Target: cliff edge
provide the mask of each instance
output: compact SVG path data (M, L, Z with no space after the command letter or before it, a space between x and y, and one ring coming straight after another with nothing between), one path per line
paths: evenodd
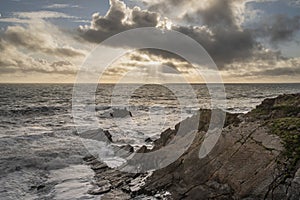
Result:
M155 171L151 176L143 174L129 174L109 168L92 157L86 159L96 173L95 178L98 189L94 190L94 194L103 194L102 199L114 197L116 199L132 199L142 195L153 196L163 199L248 199L287 199L296 200L300 199L300 94L282 95L273 99L266 99L252 111L246 114L227 114L224 128L216 146L205 158L199 160L199 150L210 122L211 110L200 110L200 120L197 134L192 144L186 152L173 163L162 169ZM175 135L180 124L173 129L169 129L163 132L158 140L154 141L154 147L151 151L144 146L137 152L145 152L154 151L169 143ZM166 191L171 194L164 197L160 195ZM136 187L137 180L143 180L143 183ZM105 184L101 186L103 178Z

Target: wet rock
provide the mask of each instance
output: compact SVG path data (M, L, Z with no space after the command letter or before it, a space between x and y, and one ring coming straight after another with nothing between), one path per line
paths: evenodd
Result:
M109 185L105 185L105 186L92 189L88 191L88 194L95 195L99 195L109 192L111 190L111 186Z
M137 153L145 153L149 152L149 148L148 150L147 148L144 144L140 149L137 150Z
M82 159L86 162L90 162L96 160L96 158L92 155L87 155Z
M128 184L133 180L139 178L143 174L133 174L120 171L116 169L110 168L99 160L92 156L85 156L85 160L91 167L95 173L94 180L92 183L95 187L89 191L89 194L96 195L101 195L101 199L131 199L132 192ZM133 152L133 148L129 145L125 145L127 146L120 147L130 152Z
M94 164L90 167L94 170L99 170L104 169L108 167L106 164L100 162L98 163Z
M102 194L107 199L127 198L134 199L152 197L163 191L169 191L171 195L165 198L168 199L257 199L290 199L295 200L300 198L300 164L297 156L298 126L293 127L295 119L299 114L300 94L294 95L282 95L274 99L267 99L254 110L246 114L235 115L227 114L223 131L217 143L211 152L204 159L199 159L199 150L210 123L220 123L222 114L211 121L211 110L199 110L200 118L196 116L187 119L176 125L174 129L168 129L162 133L159 139L153 141L154 148L150 150L146 146L142 146L136 153L146 153L157 150L170 143L179 130L188 131L197 127L197 133L193 142L186 152L175 161L164 168L154 171L152 175L144 179L146 174L131 174L115 170L108 167L102 168L103 163L97 161L92 157L85 158L95 172L95 184L100 188L96 188L94 194ZM125 150L132 153L132 146L123 146ZM277 124L280 129L276 130L271 129ZM286 155L293 156L287 158ZM290 124L286 124L290 120Z
M99 181L95 181L95 185L97 185L99 187L107 186L111 186L110 182L107 180L97 180Z
M224 129L217 144L211 153L206 157L202 159L198 158L199 149L203 140L203 136L207 129L207 124L209 124L210 112L206 110L200 112L204 114L204 118L199 121L199 131L193 143L185 154L165 168L155 171L142 188L142 191L147 194L153 194L152 191L163 190L170 191L174 199L241 199L245 197L249 199L288 199L287 189L291 181L284 179L284 175L289 167L286 166L282 168L282 163L289 165L284 154L286 145L282 145L282 138L275 134L270 134L271 130L269 125L276 119L283 118L285 121L298 115L295 111L295 105L299 105L300 101L300 94L296 95L284 95L274 99L267 99L259 106L254 110L244 116L227 115ZM170 129L161 134L161 138L155 141L156 149L167 144L175 135L181 124L178 124L174 130ZM299 199L300 196L299 191L297 174L290 170L289 174L293 177L292 186L290 192L291 199ZM286 127L291 133L298 127ZM278 183L274 184L275 179L279 179ZM185 124L191 124L186 119ZM294 135L291 139L295 140ZM147 150L142 149L143 153Z
M132 113L125 108L123 109L113 109L113 112L111 113L110 114L111 117L118 118L123 118L128 116L132 117Z
M295 174L295 175L291 183L291 186L290 186L288 194L289 198L289 199L294 200L298 200L300 196L300 167Z
M44 189L45 187L45 185L38 185L36 188L38 191Z
M150 138L149 138L145 139L145 141L146 143L150 143L154 141Z
M127 144L129 145L124 145L120 147L114 147L115 155L121 157L126 157L133 153L134 152L134 148L131 145Z
M110 106L97 106L95 109L96 111L107 110L111 108Z
M87 139L95 140L99 141L103 141L106 142L104 141L112 142L112 136L109 132L109 131L101 129L97 129L95 130L90 130L80 134L80 137Z
M105 194L101 196L101 200L127 200L132 199L130 195L120 190L111 190L110 192Z

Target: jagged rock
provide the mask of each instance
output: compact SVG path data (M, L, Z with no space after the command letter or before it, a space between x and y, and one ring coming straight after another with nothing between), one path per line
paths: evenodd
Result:
M300 196L300 168L298 168L297 172L296 172L294 177L291 183L290 190L289 188L288 196L290 200L298 200Z
M91 166L95 173L94 181L92 183L95 187L88 192L89 194L96 195L101 195L101 199L131 199L131 195L132 191L130 190L129 183L134 179L139 178L143 174L135 174L127 173L120 171L116 169L110 168L106 165L93 156L87 156L83 159ZM120 148L126 149L128 151L134 151L130 145L127 145ZM126 191L126 187L128 187L127 189Z
M38 191L43 189L47 186L43 185L39 185L36 187Z
M109 132L109 131L101 129L97 129L95 130L90 130L80 134L80 137L87 139L97 140L98 141L107 141L112 142L112 136Z
M139 150L138 148L137 153L145 153L149 151L145 145L143 145Z
M146 143L150 143L154 141L150 138L149 138L145 139L145 141Z
M123 118L128 116L132 117L132 113L125 108L123 109L113 109L113 112L111 113L110 114L111 117L118 118Z
M87 155L82 159L86 162L91 162L97 159L92 155Z
M289 167L282 168L282 163L286 160L285 153L287 146L282 143L288 141L289 137L275 134L282 132L272 130L273 123L285 123L282 131L290 129L286 134L294 135L299 125L288 128L289 126L287 120L292 120L290 123L294 125L294 117L298 116L299 107L295 108L300 102L300 94L297 95L284 95L274 99L267 99L259 106L254 110L244 116L226 115L225 127L217 144L211 153L203 159L199 159L198 155L200 147L210 119L210 110L202 110L201 117L199 124L199 131L193 143L186 153L176 161L165 168L155 171L151 177L147 180L146 185L141 189L146 193L163 189L171 192L173 199L273 199L287 199L288 195L286 192L290 181L284 179L284 174ZM179 123L174 131L170 129L161 134L161 138L154 142L155 145L154 150L163 146L174 137L180 125ZM292 185L297 189L292 188L290 194L297 194L290 198L299 199L299 192L295 192L298 188L297 178L292 169L289 176L294 176ZM280 182L274 182L276 177L279 177ZM290 153L290 155L297 155L297 153ZM284 163L291 166L290 162ZM144 148L142 152L148 152ZM277 170L281 168L286 171ZM292 151L297 151L297 149L292 149Z
M126 157L128 156L134 152L134 148L132 146L128 144L129 145L125 145L120 147L114 147L116 157L117 156L122 157Z
M109 185L105 185L105 186L92 189L88 191L88 194L94 195L98 195L106 193L110 191L111 190L111 186Z
M104 169L108 167L106 164L102 163L98 162L100 163L94 164L90 167L94 170L99 170Z
M110 192L105 194L101 196L101 200L127 200L132 199L130 195L122 191L118 190L111 190Z
M98 187L109 186L111 187L111 185L109 181L107 180L97 180L95 183Z
M246 114L227 114L223 131L216 146L205 158L199 160L199 150L211 119L211 110L199 110L200 120L194 121L198 118L194 116L176 125L174 129L168 129L162 133L159 139L153 141L154 146L151 150L144 146L139 149L136 153L146 153L157 150L166 145L174 138L180 129L188 131L195 128L195 122L198 131L193 142L187 151L178 159L166 167L156 171L142 184L132 184L143 178L146 174L131 174L108 168L95 169L102 166L91 157L86 158L89 164L94 166L96 183L100 186L110 184L111 188L103 191L107 192L102 197L114 199L118 197L124 198L139 199L138 195L151 196L157 195L158 191L168 191L172 195L166 199L236 199L252 200L257 199L287 199L296 200L300 199L300 151L299 147L300 143L299 131L300 125L299 115L300 111L300 94L282 95L274 99L268 99L252 111ZM212 123L221 123L217 116ZM123 147L131 152L131 146ZM103 189L95 192L102 193ZM105 178L105 182L100 181Z

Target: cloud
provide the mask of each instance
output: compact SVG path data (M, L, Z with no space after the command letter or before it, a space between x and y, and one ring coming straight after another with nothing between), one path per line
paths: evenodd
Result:
M3 39L8 43L17 47L22 47L32 51L58 56L65 56L69 57L84 56L84 52L79 50L75 50L74 48L66 46L61 46L56 42L55 38L44 29L51 28L49 25L41 24L31 24L26 27L20 26L8 26L3 35Z
M257 44L249 30L240 29L236 23L232 9L231 1L227 0L222 1L214 0L203 8L196 10L205 25L197 26L173 25L171 29L178 31L187 35L199 42L209 53L220 68L223 68L227 64L232 62L235 60L244 59L250 57ZM100 42L112 35L128 29L147 26L158 26L160 14L143 10L137 7L130 9L122 2L117 0L112 0L110 9L105 16L100 16L98 13L93 15L93 18L90 26L80 27L81 36L85 39L91 42ZM147 52L157 54L161 53L162 56L167 57L171 55L155 50L150 50ZM172 4L170 5L182 5L184 1L169 0ZM138 38L137 37L135 43L139 43ZM157 5L162 5L162 1L161 3ZM164 6L159 8L164 8Z
M178 23L186 22L189 23L193 23L196 25L203 25L203 20L210 21L214 21L218 23L228 20L230 21L232 16L236 22L241 23L243 20L243 14L245 7L246 3L254 0L224 0L220 1L216 0L201 0L203 1L195 0L184 1L176 0L144 0L144 2L147 6L150 11L156 11L154 12L164 13L164 16L168 17L174 20ZM202 14L203 19L200 18Z
M50 64L50 66L54 72L61 73L69 74L73 74L76 73L77 68L76 67L74 64L69 61L63 60L65 61L57 61Z
M85 39L91 42L96 42L96 43L100 42L109 37L120 32L134 28L143 27L155 27L158 25L160 16L158 13L150 12L145 10L141 10L138 6L131 9L126 6L124 2L117 0L110 0L110 8L104 17L97 13L93 14L91 24L90 26L80 26L79 29L80 35Z
M300 67L299 65L296 69L296 67L292 68L283 67L279 68L270 69L263 71L259 73L255 73L258 75L269 76L299 76L300 74Z
M33 19L41 19L58 18L77 19L79 18L77 17L68 15L64 13L52 11L48 11L42 10L43 11L29 12L15 12L14 11L13 16L20 18Z
M258 79L269 77L274 78L278 78L283 76L292 78L293 77L300 77L300 58L289 58L283 57L279 51L275 52L268 49L261 49L260 51L254 52L254 56L251 58L242 62L235 62L229 65L225 72L230 74L230 76L235 77L245 77L260 78Z
M57 19L61 18L68 19L80 20L80 18L73 16L68 15L64 13L52 11L45 11L41 10L43 11L27 12L14 12L12 13L12 17L2 17L0 20L0 22L16 23L20 23L25 24L31 23L34 21L38 22L39 21L49 19Z
M234 16L231 7L231 1L227 0L218 1L214 0L204 8L201 7L197 9L193 12L185 13L181 19L185 20L190 23L201 23L204 25L210 26L223 25L230 26L234 25Z
M45 6L45 8L54 9L69 8L76 8L80 7L77 5L63 4L53 4L51 5Z
M300 7L300 1L298 0L291 0L287 2L292 6L299 7Z
M20 72L25 72L23 73L32 72L53 73L70 74L74 74L76 70L75 65L68 61L55 61L51 63L44 59L36 59L30 56L26 53L21 52L15 47L0 39L0 73L2 74Z
M162 58L161 53L156 53L158 54L153 53L149 54L147 50L137 50L139 51L134 51L126 54L119 59L110 66L105 73L105 75L121 76L133 69L136 70L136 68L146 71L153 67L153 66L157 66L161 69L161 73L170 74L182 74L186 75L190 74L194 75L197 74L194 67L191 64L179 57L175 59L175 55L169 56L169 58Z
M276 44L280 42L286 41L290 41L295 37L293 37L300 29L300 16L289 17L286 15L280 14L282 15L277 15L270 17L266 18L262 23L259 23L255 29L255 33L256 33L258 37L264 37L269 38L270 42Z
M77 69L78 63L79 65L86 54L85 46L81 44L80 50L73 47L79 45L72 36L46 21L42 19L28 19L28 23L21 25L17 25L7 26L5 30L1 33L0 42L0 70L2 74L21 72L24 73L35 72L44 73L67 74L74 74Z
M234 28L227 28L229 29L218 27L211 29L200 27L173 26L173 30L178 31L187 35L199 42L210 55L219 67L221 68L225 65L234 61L235 60L242 60L252 56L252 53L256 47L256 42L253 38L251 34L248 30L241 30Z
M247 70L253 70L261 73L272 74L273 70L279 74L285 66L290 69L289 65L291 60L282 56L280 51L265 48L263 44L259 42L257 30L250 29L245 28L242 23L245 9L245 4L251 0L240 0L205 0L200 2L195 0L190 1L170 0L161 1L157 0L146 1L146 6L150 11L145 10L135 7L131 9L126 6L122 1L112 0L110 9L105 16L100 16L98 13L94 15L90 26L81 26L79 30L83 38L91 42L100 42L112 35L133 28L142 27L146 24L156 27L160 26L163 20L163 16L167 16L176 22L183 20L184 23L173 23L171 29L180 32L189 36L201 44L214 60L219 68L224 72L229 71L236 75L242 74L246 74L250 75ZM131 56L132 60L130 65L140 64L139 62L150 62L157 60L179 71L187 73L192 66L180 57L171 53L161 50L145 49L139 51L139 56ZM269 35L271 41L275 42L288 39L292 37L298 29L298 17L291 18L280 17L272 19L275 22L267 28L259 28L263 35ZM134 47L141 42L139 37L127 39L133 40L132 47ZM117 42L111 45L117 47L122 47L122 44ZM155 35L150 35L149 41L157 39ZM134 10L138 11L138 17L133 17ZM279 62L282 66L276 66ZM255 2L260 2L260 0L255 0ZM174 12L177 16L173 16ZM254 72L251 76L255 76ZM152 22L147 24L146 22Z

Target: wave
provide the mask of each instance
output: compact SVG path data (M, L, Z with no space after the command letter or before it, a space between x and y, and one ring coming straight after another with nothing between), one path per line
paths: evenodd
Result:
M12 116L18 115L22 116L27 115L52 115L61 112L67 112L70 108L71 107L57 106L35 106L33 107L29 107L18 109L4 109L0 110L0 115L3 116L9 116L14 115Z

